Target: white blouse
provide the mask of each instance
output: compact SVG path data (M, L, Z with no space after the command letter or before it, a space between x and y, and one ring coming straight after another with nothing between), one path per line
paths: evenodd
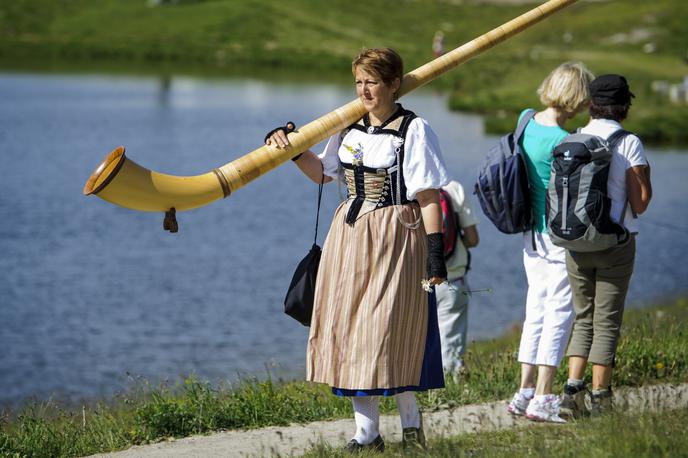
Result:
M417 117L411 121L406 135L403 165L403 177L405 181L408 200L414 200L418 192L428 189L437 189L449 183L448 174L442 157L438 138L425 119ZM387 168L392 166L396 159L395 148L401 144L401 138L387 133L370 134L352 128L342 139L341 133L336 134L330 138L324 150L319 156L323 164L325 174L336 179L341 179L339 171L341 162L352 163L356 155L362 161L364 166L375 168Z

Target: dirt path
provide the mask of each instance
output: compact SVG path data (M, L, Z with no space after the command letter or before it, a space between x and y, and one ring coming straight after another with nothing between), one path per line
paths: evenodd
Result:
M93 455L102 458L160 458L183 457L187 458L232 457L269 457L274 455L289 456L303 454L311 445L320 441L336 445L345 444L354 430L353 420L315 422L305 425L295 425L287 427L273 427L244 431L232 431L203 436L197 436L142 446L135 446L121 452ZM471 432L488 431L530 424L527 420L513 417L506 412L506 401L495 402L424 413L425 430L428 438L448 436ZM658 385L629 389L620 389L615 392L615 405L619 410L653 411L688 408L688 383L677 385ZM381 416L381 433L387 442L401 441L401 431L398 416Z

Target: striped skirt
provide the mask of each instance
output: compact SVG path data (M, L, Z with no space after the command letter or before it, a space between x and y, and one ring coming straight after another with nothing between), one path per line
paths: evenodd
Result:
M307 380L330 385L335 393L347 395L390 394L407 390L418 390L444 387L435 303L421 287L421 279L425 277L426 253L426 239L423 225L413 231L400 223L392 205L362 215L352 226L345 223L348 205L345 201L337 209L324 246L318 274L307 355ZM400 215L408 223L415 221L420 213L419 206L411 205L396 206Z

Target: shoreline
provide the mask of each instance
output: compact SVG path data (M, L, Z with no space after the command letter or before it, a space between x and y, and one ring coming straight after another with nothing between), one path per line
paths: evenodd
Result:
M84 406L114 403L119 398L123 398L133 391L138 390L141 385L149 386L164 386L169 382L179 384L190 378L196 378L196 373L184 374L179 374L176 380L171 380L162 377L157 380L150 380L138 375L127 373L121 374L131 380L130 384L119 389L108 395L91 398L69 397L62 396L59 391L52 392L49 396L41 398L32 395L0 404L0 420L3 414L10 415L19 411L32 404L44 402L51 402L64 409L80 409ZM254 373L237 374L235 378L224 380L222 384L233 385L240 385L247 382L274 380L280 383L300 382L302 377L294 376L283 376L285 372L283 364L266 362L264 371L259 374ZM503 329L501 334L491 337L481 337L473 340L469 331L469 350L474 346L485 346L490 347L503 345L520 337L521 321L514 321ZM666 304L680 301L688 297L688 290L676 292L653 300L646 300L635 303L631 303L626 307L626 311L641 312L658 307L658 304Z
M332 84L348 87L351 83L347 73L336 67L325 68L320 72L307 72L305 77L298 66L285 65L271 66L259 65L230 68L214 65L178 65L174 62L155 63L144 61L90 60L57 60L39 61L31 59L12 62L4 61L0 55L0 73L15 74L81 76L96 75L123 77L153 77L168 79L173 77L205 79L209 80L244 79L303 85ZM481 116L484 120L484 132L489 135L501 135L512 130L522 108L526 106L540 107L540 103L530 95L523 94L520 98L503 103L500 99L484 100L473 95L464 100L462 93L451 87L457 85L450 75L432 82L420 89L438 91L446 96L449 111ZM663 106L659 109L637 111L632 109L628 119L624 121L624 128L638 134L646 145L658 149L688 149L688 130L684 130L684 120L688 118L688 105L684 106ZM572 119L569 127L572 131L587 124L588 116L585 112ZM469 91L486 92L488 88L473 88Z
M122 77L152 77L166 79L175 77L211 80L243 79L302 85L332 84L348 88L351 82L347 74L337 70L326 70L322 73L308 72L306 77L296 68L290 66L266 67L262 66L244 67L238 70L209 65L191 65L179 67L167 61L161 65L148 62L87 60L38 62L34 60L9 63L0 59L0 73L9 74L80 76L96 75ZM624 127L640 136L645 145L660 150L688 150L688 130L683 129L684 119L688 119L688 107L665 107L676 109L652 113L631 111L628 119L624 121ZM447 98L448 109L454 112L480 116L484 119L484 134L500 136L511 130L523 106L540 107L540 103L526 97L512 107L481 101L458 102L461 96L451 89L452 82L449 76L446 81L437 80L418 90L430 90L438 92ZM571 120L570 127L571 131L586 124L589 116L585 113L581 113Z
M257 431L264 427L280 431L292 424L300 425L333 420L346 422L351 416L350 400L333 396L328 388L300 381L248 380L232 386L216 387L191 376L175 387L156 387L145 385L120 397L68 409L49 401L37 402L16 412L0 414L0 453L41 456L79 456L125 449L135 445L162 443L170 439L210 434L217 431ZM629 388L653 385L688 383L688 342L685 338L684 324L688 318L688 295L671 302L626 311L614 377L614 386ZM472 343L465 356L467 370L457 379L448 378L444 389L417 394L418 403L425 412L446 411L476 404L494 403L511 395L517 384L519 369L515 354L518 342L518 333L513 332L499 339ZM560 391L566 380L567 365L563 362L555 381L555 392ZM396 412L396 403L389 397L380 402L381 415Z

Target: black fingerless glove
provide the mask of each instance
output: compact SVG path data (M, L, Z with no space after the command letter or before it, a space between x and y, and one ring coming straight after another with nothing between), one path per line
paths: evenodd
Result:
M289 120L284 126L280 126L270 131L265 135L264 139L264 143L267 143L267 141L271 135L280 130L281 130L286 134L290 133L295 131L295 124ZM292 158L290 160L295 161L299 159L303 153L300 153Z
M440 232L427 235L428 254L427 261L427 269L428 279L435 277L446 279L447 277L447 271L444 256L444 247L443 234Z

